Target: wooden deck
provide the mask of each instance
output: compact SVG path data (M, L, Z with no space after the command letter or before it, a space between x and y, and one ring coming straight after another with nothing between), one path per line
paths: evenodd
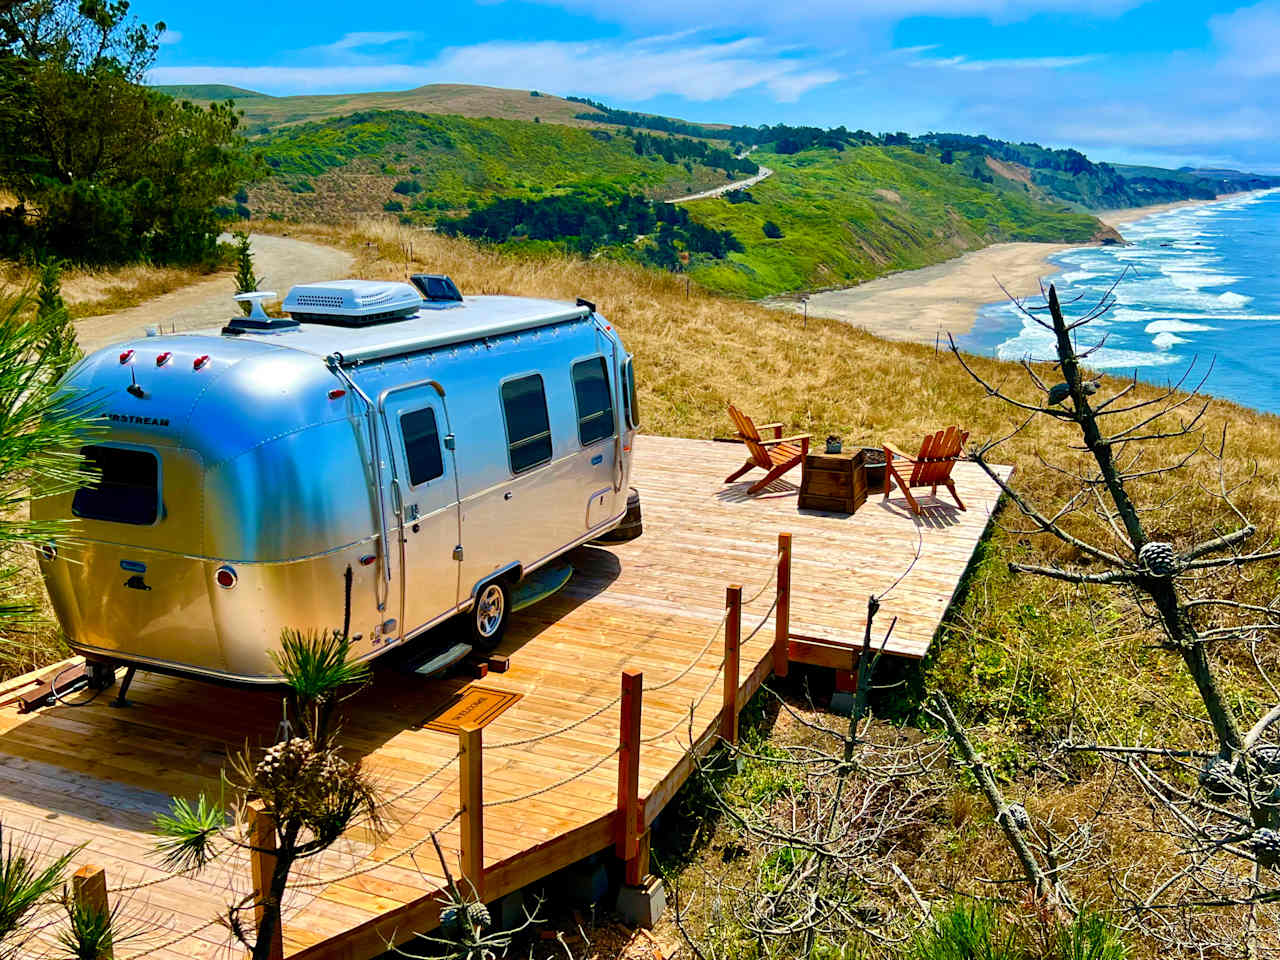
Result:
M879 623L899 617L889 650L907 657L923 657L986 525L998 491L976 466L959 464L954 475L968 512L925 497L925 517L913 519L901 500L873 498L852 517L799 512L794 499L798 475L756 498L744 496L752 475L730 486L721 482L743 459L740 446L645 436L637 439L634 484L641 492L646 533L631 544L580 548L569 556L578 572L562 593L515 615L501 651L511 656L511 669L477 683L522 696L484 729L484 898L491 901L614 843L617 803L621 673L628 668L644 671L639 790L646 829L690 774L689 739L706 742L721 713L723 640L717 635L728 583L744 584L743 615L739 705L768 677L774 632L769 613L778 532L793 533L791 628L794 652L854 664L868 593L881 593L909 570L885 599ZM7 837L24 835L50 855L84 843L73 863L100 865L141 935L116 947L117 960L146 956L170 960L236 955L215 918L250 886L248 864L234 858L195 877L166 874L154 856L149 824L171 794L218 793L217 779L228 750L271 739L280 713L279 699L269 694L140 674L131 691L132 708L112 709L107 693L87 707L60 706L20 717L11 706L0 709L0 812ZM388 799L389 834L377 838L360 828L297 873L285 906L285 953L299 958L368 958L436 923L441 872L429 837L435 828L454 870L460 846L458 737L419 726L468 682L458 678L430 681L380 670L373 686L347 704L342 741L377 774Z

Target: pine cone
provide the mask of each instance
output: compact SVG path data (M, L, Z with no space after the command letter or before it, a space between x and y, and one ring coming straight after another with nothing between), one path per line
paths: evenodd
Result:
M1250 838L1249 843L1253 850L1260 855L1266 855L1272 858L1280 857L1280 831L1268 828L1261 828L1254 831Z
M1213 758L1206 761L1199 775L1199 784L1213 797L1222 800L1241 793L1242 786L1234 773L1234 767L1230 762L1220 758Z
M1025 807L1018 803L1014 803L1007 806L1002 813L1008 818L1008 821L1021 830L1026 830L1030 828L1030 819Z
M1152 541L1147 543L1139 550L1138 557L1139 563L1155 576L1160 577L1169 577L1178 572L1178 562L1177 555L1172 545L1166 542Z
M469 905L467 909L468 920L475 926L488 927L491 923L491 917L487 906L481 902L476 902Z

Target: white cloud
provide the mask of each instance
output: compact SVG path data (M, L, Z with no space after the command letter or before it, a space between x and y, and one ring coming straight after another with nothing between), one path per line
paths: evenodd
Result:
M641 3L619 3L615 0L540 0L546 4L596 17L604 22L638 24L696 23L704 27L742 28L746 24L766 24L796 33L820 24L829 32L864 24L894 22L912 16L979 17L1004 23L1024 20L1041 12L1074 13L1105 16L1115 15L1142 4L1146 0L806 0L800 3L779 3L775 0L738 0L733 4L718 0L647 0ZM847 39L824 34L818 41Z
M164 29L157 39L157 43L162 46L169 46L177 44L182 41L183 33L170 29Z
M350 32L346 34L336 42L316 48L335 52L355 50L363 48L381 46L414 38L416 34L410 31L366 31L362 32Z
M1209 24L1220 58L1220 67L1228 72L1254 76L1268 76L1280 73L1280 3L1265 0L1260 3L1210 18Z
M839 80L841 75L821 61L814 62L804 51L768 44L756 37L727 42L673 43L670 36L618 42L614 40L518 42L489 42L445 49L435 60L422 64L387 64L356 62L326 66L200 66L155 68L150 75L151 83L227 83L270 92L349 92L355 90L406 88L434 82L459 82L584 94L633 102L671 93L695 101L715 100L758 87L778 102L791 102L808 91ZM336 49L347 37L323 49Z
M934 68L970 71L1009 70L1052 70L1075 67L1101 59L1099 54L1087 54L1086 55L1030 57L1016 58L1000 58L980 60L971 60L964 56L955 56L943 58L918 58L910 62L910 66L918 68Z

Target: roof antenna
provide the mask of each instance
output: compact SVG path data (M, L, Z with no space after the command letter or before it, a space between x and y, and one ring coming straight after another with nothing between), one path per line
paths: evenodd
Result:
M130 365L131 383L127 388L127 392L136 397L141 398L145 398L145 390L136 382L136 373L132 365Z
M254 291L236 294L233 299L238 302L247 302L251 304L251 310L247 320L258 321L269 324L271 319L266 313L262 305L264 301L277 298L277 294L273 291Z

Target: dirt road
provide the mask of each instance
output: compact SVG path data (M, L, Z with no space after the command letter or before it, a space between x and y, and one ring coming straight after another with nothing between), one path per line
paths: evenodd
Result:
M228 276L207 279L163 295L143 304L116 313L86 318L76 324L81 347L87 353L122 339L142 334L148 326L181 331L218 325L235 315L238 308L233 302L234 284ZM275 291L282 297L293 284L342 278L349 274L355 258L344 251L286 237L253 234L251 238L256 273L264 278L263 289Z
M762 181L774 173L773 169L763 166L759 166L757 174L743 180L731 182L718 187L674 199L666 202L673 203L679 203L717 197L736 190L745 189Z

